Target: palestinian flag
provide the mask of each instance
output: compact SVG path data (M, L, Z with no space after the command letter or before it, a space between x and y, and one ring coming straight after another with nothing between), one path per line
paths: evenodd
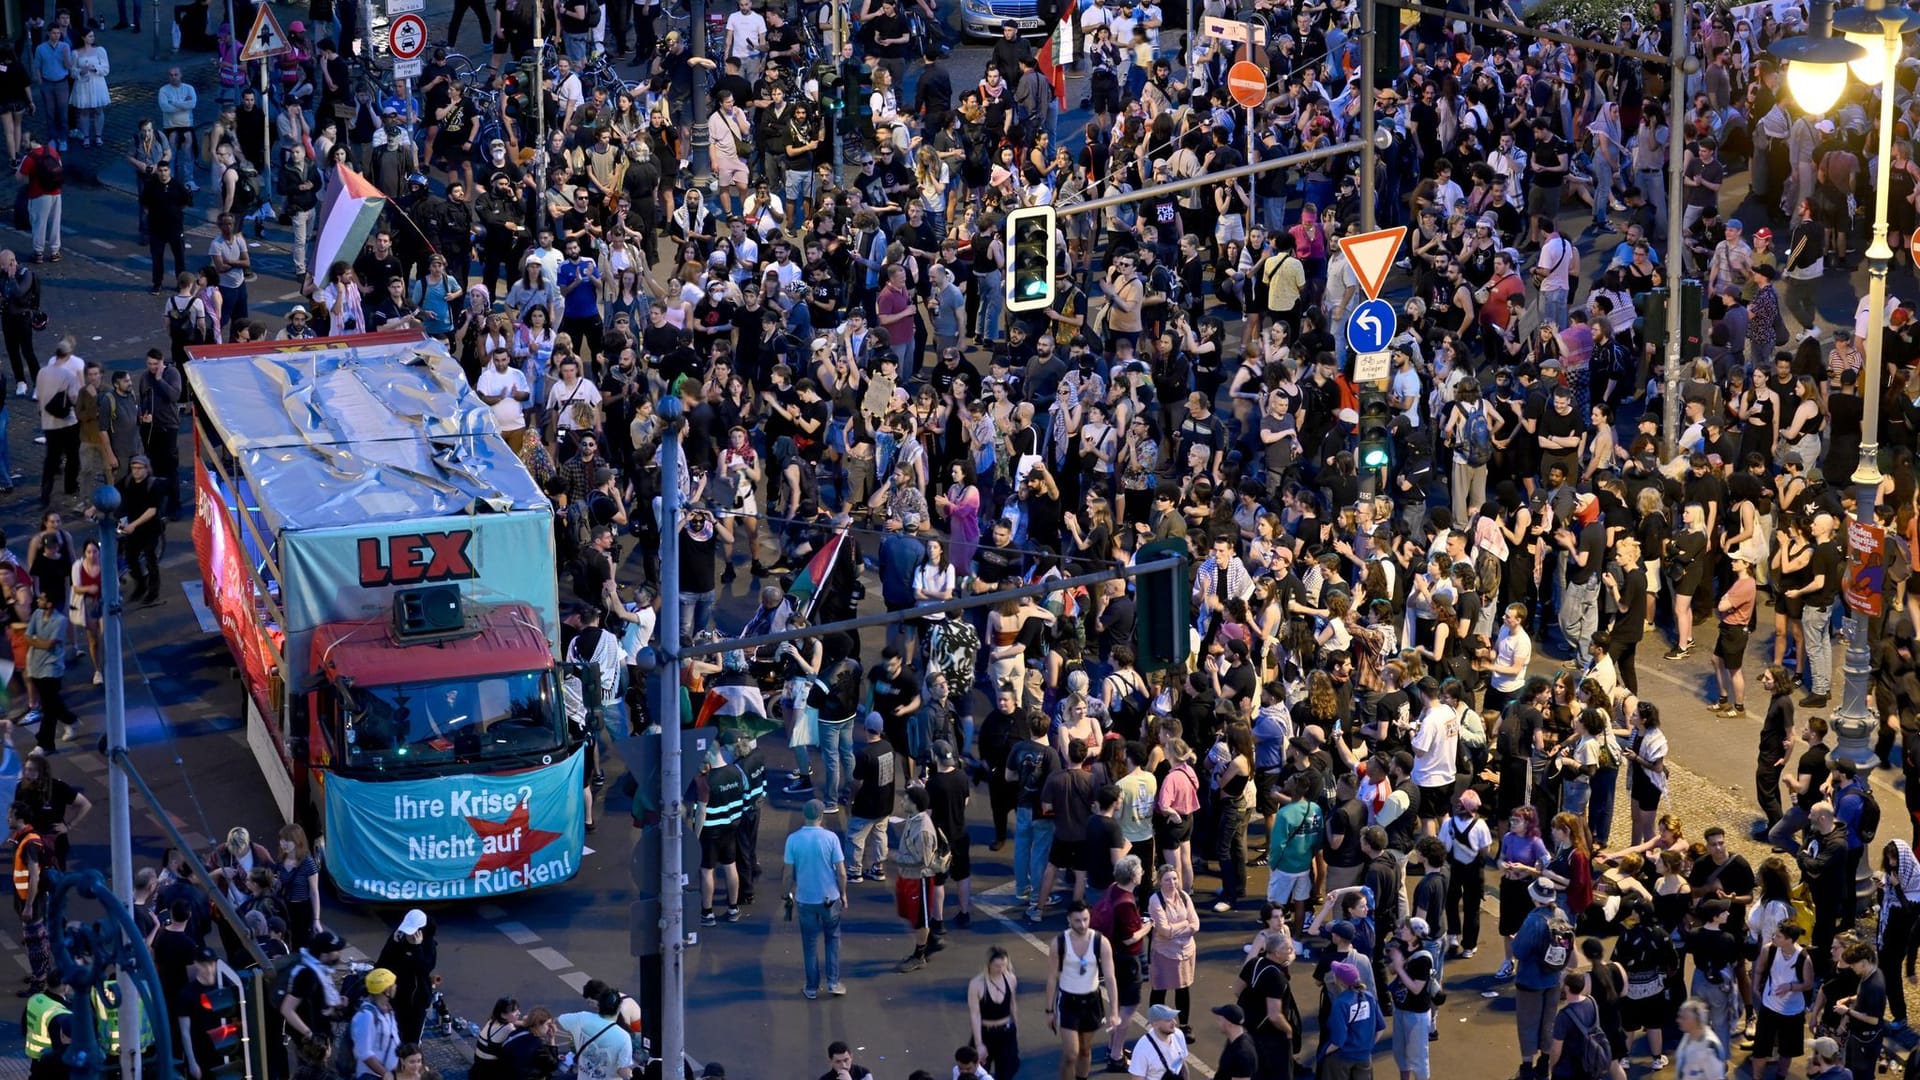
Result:
M814 611L822 594L828 591L834 578L834 573L848 543L844 529L826 541L792 582L788 592L794 611L807 617L810 623L815 622Z
M724 672L709 680L700 711L693 725L698 728L715 728L723 731L744 733L757 738L778 730L782 725L768 717L762 691L746 672Z

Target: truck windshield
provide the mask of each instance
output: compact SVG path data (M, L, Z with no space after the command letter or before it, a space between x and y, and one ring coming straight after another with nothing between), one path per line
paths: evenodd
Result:
M562 710L557 708L549 672L534 671L475 679L356 688L356 711L349 714L345 735L348 767L417 769L443 763L468 767L473 763L509 759L562 749L566 734Z

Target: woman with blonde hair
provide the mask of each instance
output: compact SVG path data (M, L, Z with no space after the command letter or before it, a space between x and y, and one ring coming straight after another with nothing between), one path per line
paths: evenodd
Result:
M1171 991L1183 1027L1190 1028L1191 1008L1191 988L1196 976L1197 945L1196 938L1200 928L1200 916L1183 882L1182 871L1172 864L1164 864L1157 869L1155 890L1148 900L1148 916L1152 934L1149 956L1150 1005L1162 1005Z
M1161 744L1169 767L1157 791L1153 816L1156 848L1165 858L1165 863L1179 872L1182 889L1189 891L1193 889L1194 875L1191 843L1194 829L1194 819L1200 808L1199 779L1194 768L1195 754L1182 738L1177 736Z

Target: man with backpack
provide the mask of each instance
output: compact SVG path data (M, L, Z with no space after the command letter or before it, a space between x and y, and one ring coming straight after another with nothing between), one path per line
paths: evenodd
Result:
M1868 777L1860 773L1853 761L1836 758L1832 761L1834 815L1847 828L1847 881L1857 881L1859 865L1866 847L1875 840L1880 820L1880 809L1868 783ZM1849 928L1854 920L1854 905L1843 905L1843 923Z
M0 250L0 338L3 338L16 382L14 396L25 399L31 393L30 381L38 378L40 363L34 343L35 322L40 306L40 283L36 272L21 265L12 250ZM4 480L11 484L10 476Z
M1599 1080L1610 1075L1613 1055L1601 1022L1598 1003L1588 994L1588 975L1584 972L1566 972L1561 981L1564 997L1553 1027L1549 1070L1554 1080Z
M1755 1077L1765 1076L1769 1062L1777 1062L1779 1076L1786 1077L1791 1061L1804 1051L1807 996L1816 986L1812 950L1801 947L1802 928L1794 922L1782 921L1754 964L1752 994L1757 1014L1750 1066Z
M366 994L355 1009L350 1023L351 1071L342 1073L359 1080L388 1080L398 1065L398 1052L401 1040L392 997L398 979L393 972L384 968L374 968L363 978Z
M1556 1026L1561 979L1572 959L1574 944L1573 928L1557 905L1559 889L1549 879L1539 878L1527 888L1534 907L1524 921L1513 942L1516 1017L1522 1061L1518 1080L1546 1080L1552 1074L1549 1052L1555 1049L1559 1032Z

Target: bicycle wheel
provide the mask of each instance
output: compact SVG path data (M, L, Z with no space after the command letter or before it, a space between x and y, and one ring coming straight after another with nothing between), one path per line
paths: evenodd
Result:
M476 72L476 65L465 55L457 53L449 53L446 58L446 63L454 78L464 83Z

